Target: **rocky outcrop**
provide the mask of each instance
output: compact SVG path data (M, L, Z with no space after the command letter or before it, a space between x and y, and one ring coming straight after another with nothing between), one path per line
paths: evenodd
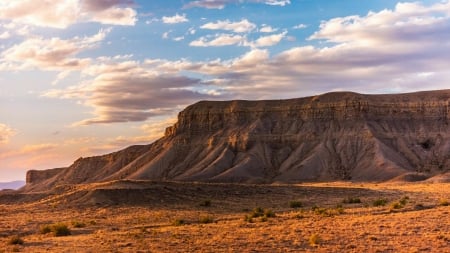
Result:
M430 176L450 171L450 89L406 94L380 95L368 95L346 92L330 93L322 95L297 99L260 101L202 101L188 107L179 114L177 123L166 129L165 136L152 144L138 148L131 148L105 156L80 159L53 179L51 185L62 183L77 183L129 179L235 182L261 183L338 180L376 181L392 179L406 173L418 173Z

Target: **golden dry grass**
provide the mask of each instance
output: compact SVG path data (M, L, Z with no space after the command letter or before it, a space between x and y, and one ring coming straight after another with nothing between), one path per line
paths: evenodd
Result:
M442 201L450 198L450 184L355 184L338 183L305 184L293 186L256 186L189 184L167 186L173 195L163 194L158 202L138 203L124 205L116 203L81 205L77 201L66 203L61 196L48 201L5 205L0 205L0 252L18 251L23 252L450 252L450 206L442 205ZM40 234L41 225L63 223L68 225L72 233L68 236L56 237L51 234ZM276 215L267 219L255 218L250 222L243 220L256 207L273 210ZM385 197L388 201L386 206L373 207L372 201ZM11 245L9 239L18 235L25 242L21 245ZM203 192L196 196L184 195L184 200L176 197L190 190ZM361 199L362 203L344 204L343 200L350 197ZM289 204L293 200L302 202L302 208L291 208ZM391 204L396 202L403 203L400 208L392 208ZM201 222L204 217L212 218L212 223ZM210 206L201 205L206 199L211 201Z

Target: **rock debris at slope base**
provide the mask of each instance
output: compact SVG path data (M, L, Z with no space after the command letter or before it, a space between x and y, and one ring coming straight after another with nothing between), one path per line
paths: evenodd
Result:
M150 145L135 146L107 155L80 159L70 166L48 176L35 176L41 172L33 171L35 180L29 181L24 189L39 190L60 184L95 182L125 179L259 183L343 180L366 181L386 181L406 174L417 173L429 177L450 172L450 90L439 90L404 94L366 95L348 92L338 92L303 98L282 100L246 101L202 101L187 107L179 114L177 123L166 129L165 136Z

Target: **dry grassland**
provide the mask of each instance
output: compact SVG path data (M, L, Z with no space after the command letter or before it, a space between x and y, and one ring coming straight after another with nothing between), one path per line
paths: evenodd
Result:
M40 201L0 205L0 252L450 252L450 207L446 201L450 199L450 184L391 183L387 184L326 183L304 184L292 186L274 185L268 186L172 183L119 182L119 183L82 186L76 186L57 195L50 195ZM58 223L66 224L72 234L65 236L55 236L53 232L43 234L42 227ZM19 199L24 196L15 196Z

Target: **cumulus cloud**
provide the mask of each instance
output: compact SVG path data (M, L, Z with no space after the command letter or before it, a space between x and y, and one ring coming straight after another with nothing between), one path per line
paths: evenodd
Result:
M270 33L275 32L279 29L273 28L272 27L267 25L263 25L259 30L259 32L264 33Z
M36 1L30 0L15 0L13 1L0 1L0 19L13 21L34 26L58 28L62 29L76 23L93 21L105 24L122 25L135 25L137 12L128 6L133 3L128 0L72 0L58 1L44 0L36 4Z
M181 15L177 14L173 16L163 16L162 21L166 24L174 24L187 22L190 21L186 18L186 14Z
M197 47L213 47L224 46L239 45L243 45L245 41L246 40L244 36L239 35L225 34L216 34L211 40L211 36L201 37L199 39L195 40L190 43L190 46Z
M236 33L244 33L249 32L255 29L256 25L250 22L246 19L244 19L238 22L232 22L228 20L219 21L205 24L200 27L201 29L220 30L232 31Z
M288 32L284 32L282 33L265 36L263 36L259 38L253 42L250 43L250 46L255 47L268 47L273 46L279 43L282 39L286 37L287 33Z
M200 99L255 99L295 97L315 94L335 90L350 90L358 92L402 92L426 89L448 89L450 49L450 35L444 31L450 31L450 2L427 6L416 4L398 4L394 10L385 10L378 12L371 12L364 16L341 17L324 21L310 39L322 43L291 48L273 55L264 47L278 43L286 36L286 32L261 37L253 42L253 47L245 55L232 59L221 59L193 62L186 59L175 61L160 59L148 59L143 63L124 60L113 63L98 64L85 69L82 73L93 78L70 89L48 91L47 96L80 100L86 105L93 108L94 117L80 123L87 124L133 121L142 121L177 110L182 106ZM232 37L237 35L222 36L220 34L195 42L205 45L233 43L238 45L243 37ZM211 42L219 38L229 40Z
M94 108L94 117L77 123L80 125L86 125L98 123L126 122L135 121L145 121L146 119L171 112L180 105L186 105L194 101L202 99L213 98L214 96L208 94L200 91L199 88L205 85L201 80L178 75L166 75L144 67L139 62L129 61L124 62L93 65L85 70L84 74L94 77L93 79L74 87L64 90L52 90L43 95L49 97L83 100L85 105Z
M6 144L8 143L10 138L16 134L16 131L7 125L5 124L1 124L0 122L0 144Z
M93 48L99 44L106 36L110 31L110 29L103 30L103 29L93 36L83 38L77 37L65 40L56 37L48 39L40 37L36 37L28 39L5 50L1 55L4 62L2 67L0 63L0 69L6 70L9 69L23 69L36 68L44 70L77 70L87 66L90 62L90 58L77 58L76 55L85 50Z

